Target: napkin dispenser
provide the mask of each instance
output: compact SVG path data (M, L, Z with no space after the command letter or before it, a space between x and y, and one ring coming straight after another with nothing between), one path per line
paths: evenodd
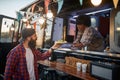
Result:
M118 65L106 62L91 62L90 65L90 75L95 77L101 80L120 80L120 65Z

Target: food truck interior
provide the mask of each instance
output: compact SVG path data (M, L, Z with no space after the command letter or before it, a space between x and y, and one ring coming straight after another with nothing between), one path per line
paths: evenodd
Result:
M120 65L120 30L119 25L120 27L120 22L119 18L120 14L119 12L120 10L119 5L120 7L120 1L118 1L118 3L116 7L115 6L113 0L102 0L101 4L97 6L94 6L91 2L91 0L57 0L50 0L48 8L48 13L50 10L53 14L53 18L47 18L45 14L46 14L46 9L44 4L46 0L38 0L28 5L20 10L20 15L18 15L18 19L11 18L3 15L0 15L0 74L4 74L5 65L6 61L6 57L9 51L15 46L19 43L21 29L25 27L27 25L33 26L36 30L38 38L37 41L37 48L41 50L41 51L45 51L47 47L49 49L54 42L65 43L71 43L75 40L77 32L76 25L76 19L78 16L83 14L92 16L91 17L91 26L95 28L101 33L104 38L106 44L105 45L105 51L103 52L98 52L88 51L89 52L82 51L84 52L78 51L73 51L66 49L54 50L53 55L51 59L55 60L59 58L65 59L66 56L73 56L79 58L95 61L99 61L106 62L114 63L118 65ZM38 22L41 16L43 17L45 21L42 25ZM23 18L27 18L28 20L27 22L23 22ZM59 52L63 50L63 55L62 52ZM60 53L62 53L61 54L57 54ZM83 54L86 53L88 54Z
M114 12L116 11L119 12L119 10L115 10L119 8L120 2L119 0L116 6L116 8L113 0L101 0L102 2L98 5L93 5L91 1L92 0L85 0L87 1L81 0L62 0L58 1L52 0L50 1L47 7L48 7L48 12L52 12L54 17L50 18L48 18L45 16L46 10L44 3L47 3L43 0L39 0L32 3L30 4L20 10L22 12L25 14L24 17L26 16L27 13L30 23L34 26L35 24L32 23L36 22L36 27L36 29L38 25L39 27L39 23L37 23L38 17L39 19L41 15L46 21L46 25L42 25L41 27L43 30L43 34L45 34L42 38L43 41L41 41L41 44L38 40L38 47L47 48L49 48L52 44L53 42L58 41L67 41L72 43L75 40L77 32L76 23L76 19L78 16L79 15L85 14L86 15L90 15L91 17L91 26L95 28L101 33L104 38L105 42L105 48L110 48L113 50L113 52L120 53L119 50L113 49L112 48L113 48L110 43L109 41L112 40L108 38L110 38L112 33L110 33L113 29L111 31L111 25L110 23L112 22L111 19L113 19L113 21L113 22L115 21L113 18L116 16L111 16L114 14L118 14ZM119 30L118 32L114 31L115 32L114 36L115 34L115 39L114 42L119 45ZM57 31L58 30L59 30L59 33L56 37L55 35ZM62 28L61 26L57 27L55 27L59 25L58 24L62 25ZM30 12L34 13L32 16ZM69 36L69 40L68 38ZM62 3L59 3L60 2ZM112 37L113 39L113 36Z

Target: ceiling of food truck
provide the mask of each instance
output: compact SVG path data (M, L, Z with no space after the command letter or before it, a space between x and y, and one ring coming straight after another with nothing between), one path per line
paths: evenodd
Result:
M63 7L61 11L58 15L60 16L64 16L65 18L66 15L71 16L77 15L81 14L88 13L92 12L106 9L114 7L113 6L113 1L111 0L103 0L101 4L101 5L96 7L91 4L90 0L85 0L83 1L83 5L81 7L79 3L80 2L76 2L80 0L76 0L76 1L73 5L73 0L71 0L71 2L70 3L66 2L65 4L65 1ZM72 5L72 6L76 6L74 7L67 7ZM107 12L103 12L101 13L105 13Z
M113 8L114 7L113 2L113 0L102 0L102 3L98 6L97 7L93 6L91 2L89 1L91 0L83 0L83 4L81 6L79 0L64 0L63 5L59 13L57 13L58 7L58 3L53 0L49 5L49 6L54 14L55 16L64 17L69 17L77 15L86 13L90 14L94 14L95 11L98 11L95 13L99 14L104 13L102 14L109 13L110 13L111 8ZM25 8L21 9L21 11L27 11L29 7L30 7L34 4L38 4L37 5L34 10L35 13L38 9L38 7L43 7L44 9L44 0L37 0L39 1L35 1L35 2L31 4L26 6ZM120 0L118 4L119 6L120 2ZM38 12L39 14L39 11Z

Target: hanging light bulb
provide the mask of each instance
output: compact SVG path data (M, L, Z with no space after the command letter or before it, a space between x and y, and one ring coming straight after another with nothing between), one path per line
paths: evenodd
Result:
M53 16L53 14L50 9L49 11L48 9L47 18L52 18Z
M27 22L27 18L23 17L22 20L23 22Z
M11 31L14 31L16 29L13 27L11 27Z
M99 6L101 4L102 0L91 0L91 3L95 6Z
M41 24L43 24L45 21L46 20L42 17L40 17L39 22Z
M116 30L119 31L120 31L120 27L117 27Z

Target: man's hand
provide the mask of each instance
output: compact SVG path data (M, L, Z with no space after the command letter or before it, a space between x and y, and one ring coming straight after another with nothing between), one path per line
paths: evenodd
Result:
M56 49L60 47L60 46L62 46L57 43L55 43L49 50L50 54L54 48L55 49Z
M56 43L50 48L55 49L56 49L60 47L61 45L59 43Z

